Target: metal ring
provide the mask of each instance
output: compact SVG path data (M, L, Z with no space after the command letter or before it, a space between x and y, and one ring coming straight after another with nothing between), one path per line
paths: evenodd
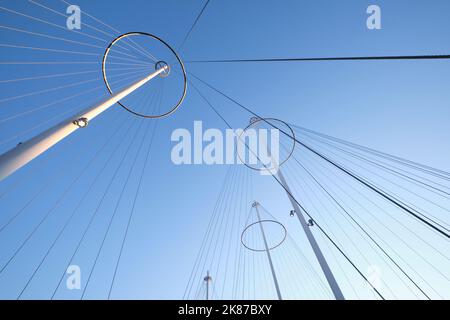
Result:
M251 123L245 128L239 137L239 141L242 135L246 130L260 121L262 121L266 122L269 120L281 122L283 124L288 127L291 132L293 139L292 138L293 142L292 148L289 154L284 161L282 161L279 165L280 168L287 160L289 160L293 153L295 149L296 140L295 138L295 134L292 128L284 121L274 118L262 118L252 117L251 119ZM271 170L275 168L256 168L249 165L244 161L242 159L239 152L239 148L235 147L237 148L237 154L240 160L244 165L253 170L259 171L264 170Z
M146 118L159 118L171 115L173 113L177 110L182 103L186 95L187 87L187 77L184 65L176 52L165 41L158 37L149 33L143 32L129 32L119 36L112 41L108 46L103 56L102 63L102 69L103 79L108 90L112 94L113 94L106 75L106 60L109 52L112 46L117 42L122 39L130 36L141 35L147 36L159 41L163 44L173 53L180 65L182 70L184 83L183 88L183 92L179 100L168 112L158 115L147 115L136 112L129 108L119 101L117 103L125 109L130 112L138 116Z
M263 249L255 249L250 247L246 245L243 239L245 233L248 229L257 224L264 223L262 222L267 222L274 223L282 227L282 229L284 233L283 239L277 244L267 249L270 251L280 246L286 239L287 235L287 231L284 225L281 223L277 221L273 220L260 220L249 225L242 231L241 236L241 242L243 246L249 250L256 252L263 252L267 250Z

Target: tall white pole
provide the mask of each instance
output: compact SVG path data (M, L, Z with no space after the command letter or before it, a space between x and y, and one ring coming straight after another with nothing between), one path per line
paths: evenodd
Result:
M277 175L279 181L282 185L285 190L293 208L296 215L301 225L310 244L322 270L336 300L346 300L325 258L310 229L310 225L307 223L297 202L293 196L292 192L287 183L285 179L279 164L277 160L273 158L270 148L268 146L267 150L268 154L272 159L272 163L277 164L277 169L276 173L271 170L271 168L266 168L273 175ZM249 123L252 124L252 118Z
M255 201L252 206L255 207L260 228L265 248L265 250L268 260L272 275L272 276L277 294L278 300L282 300L281 292L279 286L278 280L276 275L275 270L273 263L268 245L267 240L261 219L258 206L259 206L259 203Z
M206 300L209 300L209 284L211 280L212 282L212 276L211 278L210 274L208 269L207 274L204 279L204 280L206 283Z
M121 90L116 93L111 95L94 105L54 126L27 141L20 144L0 156L0 181L7 177L14 172L41 154L60 141L79 128L86 125L91 120L140 87L166 70L169 67L166 65L140 80Z
M286 191L288 197L292 205L300 223L313 250L318 261L331 289L336 300L345 300L341 290L326 260L310 229L310 227L305 220L305 219L299 206L293 197L290 189L282 173L281 168L278 168L277 176L284 187Z

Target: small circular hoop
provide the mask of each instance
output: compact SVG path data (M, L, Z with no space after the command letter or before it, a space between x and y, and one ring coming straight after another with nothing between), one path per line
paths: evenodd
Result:
M291 134L293 138L293 142L292 147L288 155L285 160L284 160L277 166L281 167L285 162L289 160L293 153L294 152L296 143L294 130L284 121L274 118L266 118L252 117L250 120L250 124L245 128L239 137L239 141L241 136L245 133L245 131L251 127L256 125L257 123L261 121L266 122L270 120L273 121L277 121L283 124L287 127L288 127ZM259 171L264 170L272 170L275 168L257 168L250 165L245 162L241 157L239 150L239 148L237 148L237 155L242 163L249 168L253 170Z
M167 77L170 73L170 66L164 61L158 61L155 65L155 71L160 69L161 68L165 68L165 70L159 74L161 78L162 76L163 78Z
M183 93L178 101L170 110L165 113L157 115L147 115L139 113L126 106L119 101L117 103L125 109L135 115L146 118L161 118L170 115L176 111L182 103L186 95L187 87L187 77L184 65L177 53L176 53L172 47L168 45L165 41L158 37L149 33L143 32L129 32L119 36L112 41L108 46L103 56L102 63L102 69L103 79L108 91L113 95L113 92L107 79L106 70L106 61L111 48L114 44L123 39L129 37L133 36L140 35L146 36L154 39L160 42L171 51L180 65L182 71L183 79ZM164 63L168 66L164 61L158 61L157 63ZM169 72L167 72L167 75L163 76L163 73L160 74L164 77L167 76Z
M243 246L249 250L256 252L263 252L267 250L263 249L257 249L249 247L244 241L244 234L252 227L258 224L261 224L265 222L273 223L280 226L282 228L283 232L283 236L282 240L278 243L268 248L269 252L270 251L280 246L286 239L287 235L287 231L284 225L277 221L273 220L260 220L249 225L245 228L241 234L241 242Z

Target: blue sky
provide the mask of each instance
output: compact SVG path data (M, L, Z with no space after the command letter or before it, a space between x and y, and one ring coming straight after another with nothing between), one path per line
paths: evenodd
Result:
M450 154L448 120L450 116L449 65L447 61L372 61L227 64L186 64L187 69L262 115L283 120L448 171ZM182 60L349 56L445 54L450 53L448 13L450 8L448 1L276 1L211 1L180 53ZM184 103L176 113L159 121L112 293L112 298L181 299L223 180L230 166L174 166L170 160L171 132L178 128L192 129L194 120L202 120L205 127L225 129L225 126L191 87ZM0 84L0 100L86 80L82 85L0 102L0 119L6 119L63 98L99 86L98 90L39 111L0 123L1 153L71 114L59 115L66 110L80 110L107 94L101 79L100 58L105 46L118 34L82 14L82 21L111 34L107 36L82 25L81 32L100 37L102 42L64 29L65 18L28 2L22 1L1 1L0 6L30 15L63 27L63 29L0 10L0 25L92 44L99 47L88 47L0 28L1 43L96 53L99 57L0 47L0 61L85 61L93 64L31 65L1 65L1 80L67 72L93 71L90 73L71 77ZM123 121L136 127L141 123L117 106L94 120L86 130L78 131L0 184L0 192L9 191L0 199L2 224L22 208L44 185L48 185L8 228L0 233L0 264L4 264L97 151ZM0 298L16 298L59 230L119 140L124 139L117 154L80 207L76 218L57 244L24 293L23 298L49 298L73 251L90 214L94 211L120 158L127 151L133 131L122 129L78 182L0 276ZM159 36L175 48L179 46L204 3L196 0L182 1L176 0L80 1L75 2L83 10L122 32L145 31ZM84 298L106 298L145 157L143 151L138 157ZM129 149L129 153L74 261L82 270L82 279L87 279L107 225L139 145L136 139ZM286 196L273 180L240 167L238 178L253 179L252 197L258 199L286 228L293 238L283 250L295 252L292 242L303 244L305 240L297 223L288 217L290 207ZM372 294L342 258L332 258L339 253L324 249L335 267L345 295L351 298L374 298ZM250 115L198 83L201 90L236 129L246 127ZM347 242L345 226L338 230L339 217L323 216L324 220L364 271L368 265ZM382 12L382 30L371 31L366 28L366 7L371 4L380 5ZM311 187L299 177L295 181L296 167L292 160L286 168L298 193L306 195ZM448 250L439 238L405 218L405 222L429 239L436 248ZM449 299L449 283L432 274L429 280L440 294ZM387 271L386 279L399 297L412 297ZM63 14L68 5L56 0L37 1ZM80 298L81 292L66 290L63 282L55 298ZM303 279L291 270L287 260L280 259L278 273ZM416 257L397 240L391 239L409 262L416 263ZM311 209L323 213L328 204L320 198L310 202ZM448 267L448 262L429 254L430 262L439 268ZM239 202L239 217L245 218L251 203ZM307 245L301 250L320 272ZM298 297L295 288L285 286L286 297ZM265 274L253 276L263 284L271 283ZM426 274L431 267L417 262L417 269ZM16 135L47 120L45 124L20 136ZM364 247L375 264L381 264L370 250ZM352 291L350 283L362 290L359 295ZM444 211L436 214L449 221ZM235 176L234 184L244 183ZM336 180L343 186L346 178ZM325 247L329 245L321 238L320 243ZM350 233L350 239L357 241L357 237ZM201 283L203 274L194 281ZM386 296L393 297L385 287ZM314 298L306 293L301 297Z

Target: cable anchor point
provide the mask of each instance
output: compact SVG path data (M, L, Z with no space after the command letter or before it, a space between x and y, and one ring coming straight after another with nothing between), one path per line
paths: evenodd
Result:
M155 70L158 70L162 68L165 69L159 75L164 78L168 76L170 73L170 66L164 61L158 61L155 65Z

